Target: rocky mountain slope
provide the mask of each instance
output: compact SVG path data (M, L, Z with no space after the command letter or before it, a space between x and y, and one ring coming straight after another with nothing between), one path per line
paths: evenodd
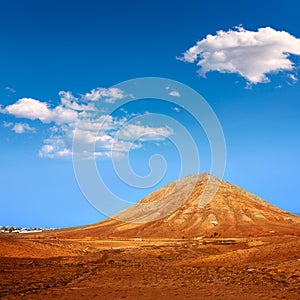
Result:
M66 237L93 237L156 238L165 238L218 237L289 234L300 234L300 217L282 210L243 189L205 173L188 176L172 182L149 195L131 207L108 219L92 225L63 230L59 234Z

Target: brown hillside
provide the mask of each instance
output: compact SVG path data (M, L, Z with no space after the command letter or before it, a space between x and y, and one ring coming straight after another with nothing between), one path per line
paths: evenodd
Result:
M93 237L150 238L185 238L208 236L220 236L225 237L238 236L293 234L300 234L300 217L279 209L260 198L236 186L206 173L188 176L170 183L146 197L131 207L110 218L93 225L68 229L56 233L61 237Z

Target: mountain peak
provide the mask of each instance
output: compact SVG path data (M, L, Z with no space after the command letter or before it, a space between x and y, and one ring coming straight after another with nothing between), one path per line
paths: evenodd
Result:
M162 237L168 238L210 236L238 236L284 234L300 234L300 217L279 209L257 196L241 188L220 179L208 173L201 173L189 175L174 181L155 191L127 209L99 223L81 228L78 233L90 236L109 237L147 237L151 238Z

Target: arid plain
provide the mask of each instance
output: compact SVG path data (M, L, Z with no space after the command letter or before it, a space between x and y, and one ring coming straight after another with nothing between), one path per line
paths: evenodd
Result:
M218 185L218 189L210 203L198 201L210 177L207 173L182 179L165 187L140 201L137 205L119 215L119 220L110 219L88 226L30 234L0 233L0 299L205 299L300 299L300 218L277 208L257 197L233 185L214 178L210 185ZM171 199L179 199L183 192L192 187L189 196L183 203L177 203L171 213L151 221L152 216L151 209L162 212L163 202L172 203ZM149 207L147 217L140 205L158 202L157 205ZM147 218L147 222L136 222L143 217ZM196 184L186 184L194 180Z

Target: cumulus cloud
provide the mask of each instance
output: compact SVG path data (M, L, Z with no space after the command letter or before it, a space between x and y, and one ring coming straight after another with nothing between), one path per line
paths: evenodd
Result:
M24 123L15 123L15 124L11 122L5 122L4 120L3 125L4 127L8 128L10 127L12 131L17 132L15 133L21 134L27 132L34 132L37 130L29 125L30 124Z
M37 100L30 98L21 98L15 103L11 105L6 106L2 111L3 112L14 116L18 118L24 118L32 120L36 120L37 119L44 123L48 123L52 122L61 123L71 122L77 119L77 113L73 110L66 108L62 106L58 106L53 109L49 108L48 103Z
M48 122L51 113L48 107L47 103L43 103L37 100L29 98L23 98L21 99L20 99L15 103L11 105L5 106L7 107L2 110L5 112L11 115L13 115L19 118L27 118L32 120L36 119L40 119L43 122Z
M39 156L42 158L59 158L70 157L72 154L71 150L67 148L60 149L59 145L45 144L47 145L43 145L39 152Z
M61 158L70 157L72 154L72 148L74 133L78 142L85 146L94 145L94 153L87 153L89 158L98 157L105 158L114 155L121 156L130 150L141 148L143 144L149 141L162 141L174 133L170 127L156 127L143 125L137 122L136 123L129 121L138 115L135 113L131 114L127 112L125 116L112 116L105 113L107 107L116 101L130 96L120 89L114 88L96 88L85 94L74 96L71 91L59 91L60 102L55 106L49 104L49 103L30 98L21 98L13 104L4 107L0 107L0 113L9 115L19 118L30 120L38 120L42 123L48 125L48 135L44 140L39 152L39 156L43 158ZM3 127L9 127L17 133L32 132L36 131L29 124L22 122L15 123L9 122L4 122ZM100 102L95 105L98 100Z
M202 76L211 71L217 71L223 73L236 73L245 78L251 84L261 83L270 81L267 74L283 71L294 72L295 66L291 59L290 54L296 55L300 55L300 39L293 36L287 32L283 31L278 31L270 27L260 28L256 31L252 31L246 30L242 27L238 27L234 30L224 31L220 30L214 35L209 34L203 39L199 41L192 47L185 52L179 59L185 62L192 63L196 63L199 68L198 72Z
M131 150L141 148L145 142L152 141L163 141L174 133L170 127L156 127L144 126L140 124L124 124L124 119L120 120L116 119L108 120L104 127L98 132L100 128L98 120L95 121L94 125L92 121L80 122L80 126L76 128L66 127L62 130L64 132L57 132L56 127L54 130L54 134L49 138L45 139L44 144L39 153L39 157L58 158L68 157L68 156L72 155L72 141L76 129L76 140L83 145L94 145L95 149L94 153L88 153L90 158L96 157L105 158L112 156L112 152L116 155L121 156Z
M12 130L19 134L21 134L27 132L35 132L36 130L36 129L31 127L29 124L25 123L16 123L12 128Z
M73 96L72 92L68 91L61 91L60 90L59 95L61 99L61 104L65 107L72 110L79 111L95 111L96 109L93 103L83 104L81 103L81 99L77 97Z
M168 127L158 127L146 126L139 123L132 124L132 123L127 124L128 119L124 118L119 119L104 115L97 119L80 122L76 129L76 141L85 144L95 144L95 156L110 157L112 150L116 155L116 151L120 155L125 153L131 150L141 148L144 142L153 141L163 141L173 134L173 130Z
M82 96L82 98L88 101L98 101L102 99L107 103L113 103L117 100L122 99L126 97L131 96L126 94L121 89L117 88L97 88L95 89L94 89Z

